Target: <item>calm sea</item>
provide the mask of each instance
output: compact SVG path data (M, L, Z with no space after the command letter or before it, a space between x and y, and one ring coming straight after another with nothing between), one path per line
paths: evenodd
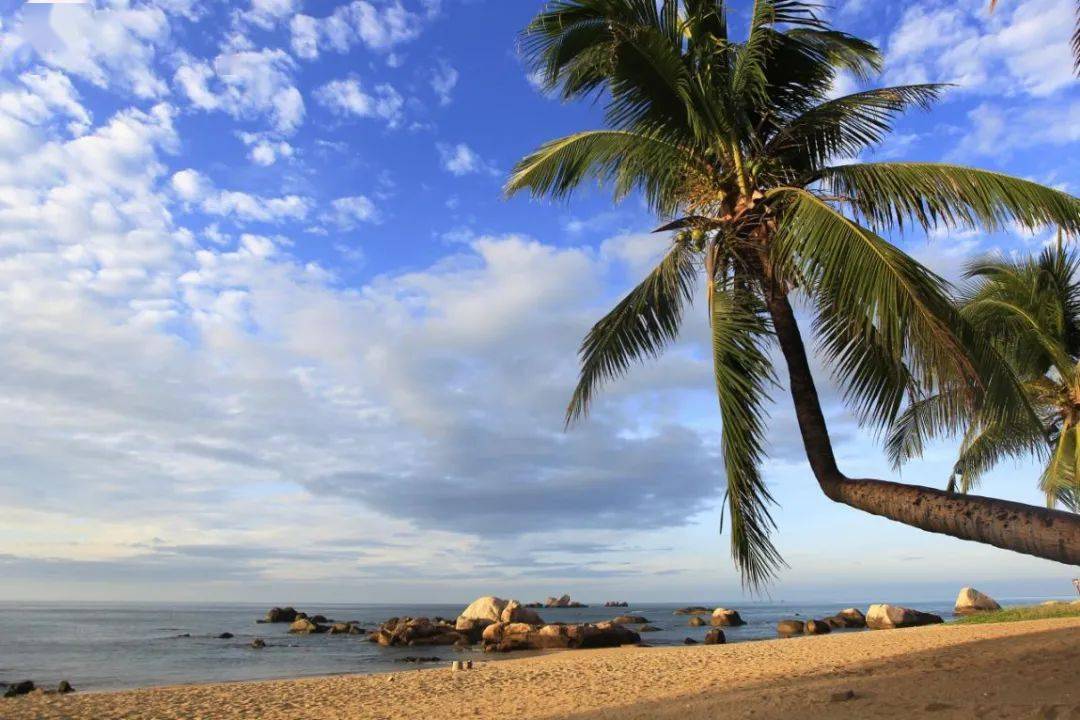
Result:
M266 611L265 605L72 604L0 603L0 686L27 678L47 688L64 679L80 690L103 690L171 684L283 678L348 673L373 673L421 667L401 662L407 656L437 656L445 660L477 657L452 648L382 648L360 636L291 636L285 624L256 624ZM775 623L782 618L823 617L855 604L767 604L690 602L678 604L642 604L623 609L596 607L539 611L547 622L597 622L626 612L645 615L661 631L643 634L643 640L652 645L681 644L686 636L701 640L708 628L690 627L686 616L674 616L671 611L685 604L736 608L748 624L738 628L724 628L729 643L775 637ZM314 605L297 607L311 614L319 613L340 621L357 620L370 627L392 616L456 617L464 606L456 605ZM950 618L952 601L899 603ZM256 636L265 640L267 647L258 651L249 645ZM234 634L233 639L217 639L224 631ZM487 655L484 659L506 658Z

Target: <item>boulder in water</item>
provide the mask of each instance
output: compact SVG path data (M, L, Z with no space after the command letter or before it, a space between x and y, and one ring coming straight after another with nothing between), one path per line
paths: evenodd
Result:
M650 621L642 615L621 615L614 618L611 622L621 624L646 624Z
M695 615L690 618L688 622L689 626L698 627L703 626L707 624L706 622L702 617Z
M805 630L805 625L801 620L782 620L777 623L777 632L779 637L788 637L803 634Z
M35 684L30 679L10 684L2 697L11 698L28 694L35 690Z
M313 634L322 633L327 631L327 627L319 624L308 618L299 618L290 624L289 632L293 634Z
M737 611L724 608L717 608L712 612L711 619L711 624L718 627L731 626L740 626L746 624Z
M680 608L673 612L674 615L696 615L700 614L707 615L712 613L711 609L701 606L690 606L686 607Z
M62 680L59 684L57 690L57 694L67 694L75 692L75 688L66 680Z
M264 622L269 623L290 623L296 620L298 613L294 608L290 607L281 608L279 607L272 607L266 614Z
M233 634L229 632L223 632L216 637L219 639L230 639L235 638Z
M828 634L832 629L829 623L824 620L809 620L804 624L805 633L808 634L815 635Z
M262 649L266 647L266 644L264 640L260 638L255 638L250 642L250 647L254 649Z
M718 628L713 628L707 632L703 643L707 645L725 644L726 640L724 632Z

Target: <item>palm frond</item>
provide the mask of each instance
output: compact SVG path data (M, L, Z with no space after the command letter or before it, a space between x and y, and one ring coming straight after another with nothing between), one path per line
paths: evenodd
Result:
M1080 235L1080 200L1066 193L1029 181L994 172L937 163L862 163L823 169L820 173L822 184L832 192L848 199L854 211L874 228L901 227L912 221L926 229L942 226L975 228L980 227L993 231L1008 227L1012 222L1030 230L1056 225L1072 236Z
M768 508L773 500L760 471L764 456L766 387L775 377L765 346L770 333L760 300L750 293L739 289L717 287L711 301L711 324L715 382L722 420L722 447L727 480L727 501L730 520L732 554L741 573L744 586L756 590L773 577L784 562L769 537L774 525Z
M684 304L691 299L698 270L692 250L686 243L677 238L668 253L654 270L587 333L580 349L581 368L578 382L567 410L566 425L587 413L597 389L602 383L622 376L634 362L647 357L658 357L667 345L677 337L683 315Z

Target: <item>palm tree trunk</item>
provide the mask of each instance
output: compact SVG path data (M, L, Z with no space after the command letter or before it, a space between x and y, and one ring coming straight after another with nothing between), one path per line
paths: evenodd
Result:
M951 493L932 488L873 479L849 479L839 471L797 321L787 296L777 291L768 294L767 302L775 331L788 366L791 393L808 460L823 492L834 501L917 528L1073 565L1080 565L1080 515L1008 501L978 496Z

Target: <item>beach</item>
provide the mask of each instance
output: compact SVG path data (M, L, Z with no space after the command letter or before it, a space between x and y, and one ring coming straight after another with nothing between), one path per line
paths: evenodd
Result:
M640 647L564 652L497 662L478 661L472 671L453 672L447 667L374 675L349 675L291 680L174 686L130 691L59 696L33 695L0 702L0 716L6 720L240 720L433 720L464 718L573 719L680 718L872 718L926 716L938 718L1080 718L1080 617L999 624L937 626L751 642L720 646Z

